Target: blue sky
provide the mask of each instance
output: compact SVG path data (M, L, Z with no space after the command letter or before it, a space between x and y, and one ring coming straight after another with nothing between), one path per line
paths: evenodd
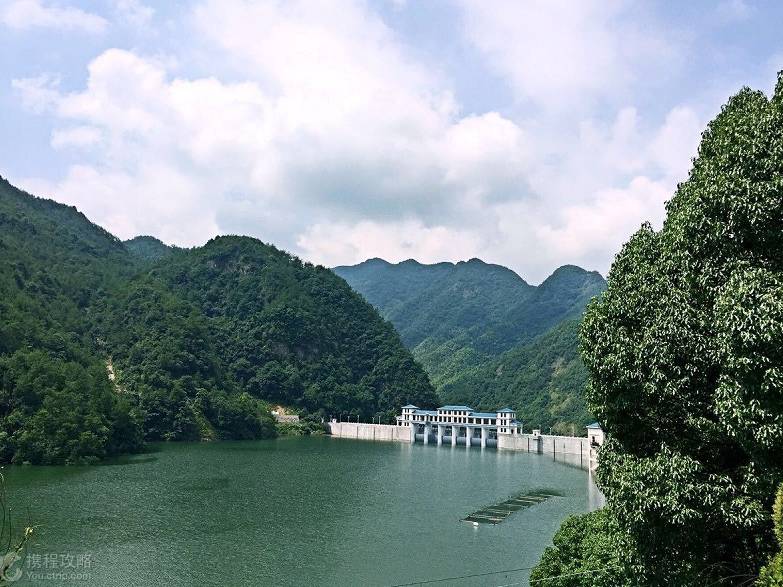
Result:
M702 129L731 94L746 84L769 93L783 64L783 4L745 0L698 2L393 0L300 2L101 0L94 1L0 0L0 174L33 193L71 204L122 238L149 233L176 245L195 246L218 234L250 234L328 266L377 256L396 261L413 258L426 262L477 257L509 266L534 283L563 263L573 263L605 273L619 247L644 220L660 226L666 201L686 175Z

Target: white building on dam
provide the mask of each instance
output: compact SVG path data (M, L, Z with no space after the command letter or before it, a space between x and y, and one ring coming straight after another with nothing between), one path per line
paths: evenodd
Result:
M419 441L425 444L434 443L439 445L443 444L460 445L465 446L498 447L498 435L510 435L515 436L521 434L521 423L517 421L515 411L509 408L503 408L493 412L478 412L467 406L457 405L446 405L433 410L423 410L411 404L402 407L402 414L397 417L397 426L410 428L410 442L414 443Z

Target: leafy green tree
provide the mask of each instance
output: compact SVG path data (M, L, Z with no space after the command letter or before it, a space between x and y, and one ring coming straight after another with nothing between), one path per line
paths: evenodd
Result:
M105 373L100 364L87 367L73 361L63 360L43 351L18 350L8 357L0 357L0 418L2 432L0 436L0 456L7 462L29 462L37 464L87 463L106 456L138 450L141 444L139 427L126 401L115 394Z
M588 585L592 587L605 587L634 586L639 585L634 576L634 550L628 539L622 532L610 511L606 508L583 515L572 516L565 521L553 538L553 545L546 549L539 563L531 573L530 582L531 586L552 587L580 587Z
M233 439L248 439L269 438L275 436L275 423L264 404L247 393L235 394L228 394L224 392L201 390L197 395L196 399L200 413L213 425L218 438Z
M775 529L775 533L780 550L770 562L770 563L761 570L759 579L756 584L760 587L778 587L783 586L783 483L779 488L773 511L773 521Z
M619 528L633 540L639 556L638 582L647 585L737 584L754 577L772 550L771 497L783 477L783 74L772 98L746 88L733 97L705 131L690 175L667 205L667 218L660 232L645 224L622 249L612 266L605 295L588 307L582 329L583 355L590 374L588 402L607 433L607 443L602 447L598 478Z

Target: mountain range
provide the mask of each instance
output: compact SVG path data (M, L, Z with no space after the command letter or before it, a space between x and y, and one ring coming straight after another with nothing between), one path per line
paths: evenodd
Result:
M331 270L303 262L284 251L249 237L229 236L214 238L201 248L178 249L146 236L123 242L71 207L24 193L0 177L0 462L77 463L139 449L144 441L266 437L276 433L268 408L278 402L316 418L349 414L367 419L377 416L389 422L403 403L431 406L438 400L426 375L402 343L394 328Z
M599 273L571 265L561 266L538 286L530 285L509 268L475 259L454 263L423 264L411 259L395 264L375 258L353 266L340 266L332 269L380 311L398 330L404 343L424 366L444 403L467 403L478 409L494 409L507 404L516 409L523 423L569 433L591 420L582 397L587 375L578 353L578 328L580 318L588 302L605 290L606 282Z

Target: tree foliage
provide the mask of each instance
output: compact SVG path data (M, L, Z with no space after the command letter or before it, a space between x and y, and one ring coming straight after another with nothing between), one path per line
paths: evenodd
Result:
M761 571L757 585L760 587L778 587L783 586L783 484L779 487L773 510L773 522L779 551L768 564Z
M92 224L74 209L30 196L17 190L0 178L0 462L73 463L89 462L101 457L138 449L140 445L138 418L129 402L114 393L107 376L104 361L95 351L87 315L91 302L106 296L108 291L133 271L126 262L127 252L116 238Z
M133 255L145 261L157 261L173 254L180 250L179 248L167 245L153 236L143 235L123 242L126 249Z
M770 554L773 542L770 512L775 488L783 479L783 75L772 99L746 88L731 99L705 131L689 177L667 205L667 218L660 232L645 224L620 251L610 271L607 293L588 307L582 329L583 353L590 375L588 402L607 433L598 471L600 484L621 531L634 541L640 558L639 581L649 585L678 584L739 583L753 577Z
M530 575L530 586L551 587L619 587L623 586L634 587L640 585L635 575L634 569L637 563L633 546L620 529L610 510L605 508L587 514L568 517L554 536L552 546L547 547L539 563Z
M587 373L578 351L578 320L565 320L527 344L514 348L492 361L467 369L457 379L441 387L440 394L443 402L457 404L466 403L480 410L492 410L505 405L514 408L525 429L539 428L559 434L582 434L586 425L594 420L588 412L583 394L587 379Z

